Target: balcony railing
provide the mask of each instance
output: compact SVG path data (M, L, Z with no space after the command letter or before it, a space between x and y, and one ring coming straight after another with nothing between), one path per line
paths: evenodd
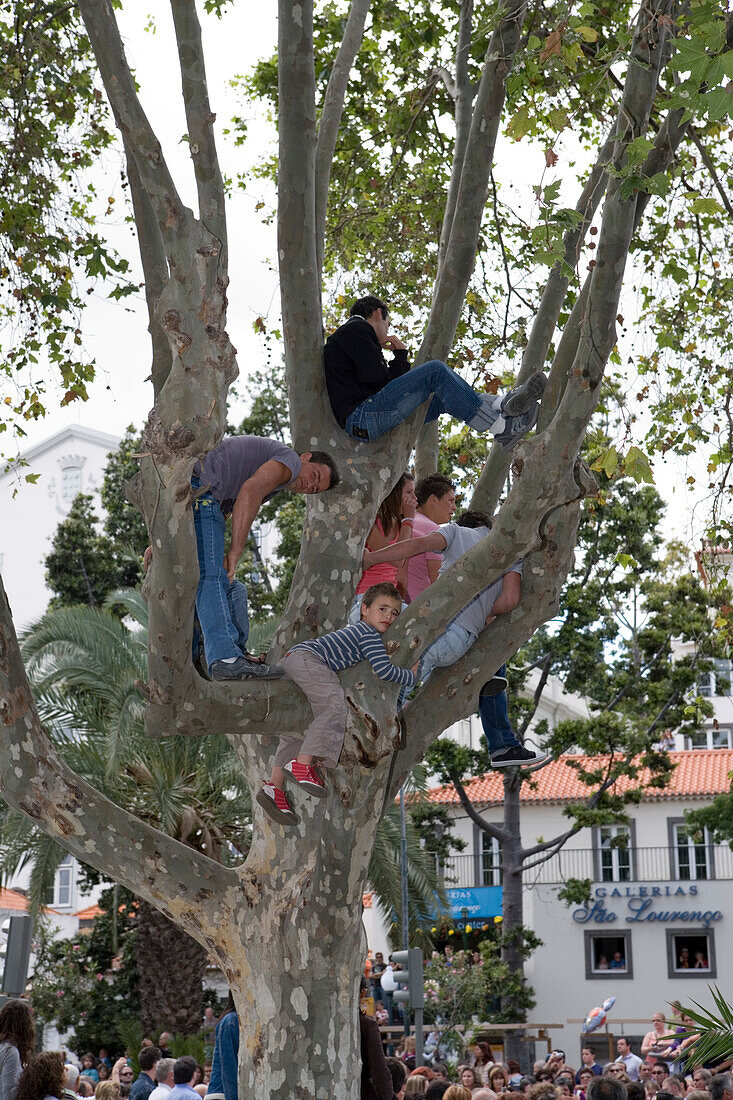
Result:
M726 845L700 845L675 848L665 846L606 850L603 859L598 849L564 849L545 862L525 872L524 881L526 886L537 884L561 884L570 879L588 879L597 883L646 883L680 881L733 880L733 851ZM481 855L455 855L443 865L444 882L448 889L501 885L501 869Z

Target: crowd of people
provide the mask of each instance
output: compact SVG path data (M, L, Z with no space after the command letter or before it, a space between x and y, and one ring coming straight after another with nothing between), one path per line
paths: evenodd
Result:
M643 1059L633 1053L626 1038L617 1039L617 1058L605 1064L599 1062L590 1046L582 1049L579 1067L568 1065L563 1051L553 1051L546 1059L534 1062L532 1074L522 1074L516 1061L495 1061L488 1042L477 1042L467 1051L465 1059L452 1070L443 1062L434 1060L428 1065L415 1067L415 1041L409 1038L402 1041L394 1057L383 1056L384 1067L375 1068L376 1052L362 1049L367 1075L362 1080L362 1100L399 1100L419 1093L429 1100L517 1100L517 1094L532 1100L562 1100L566 1097L583 1100L733 1100L731 1073L732 1058L710 1068L685 1066L685 1044L695 1040L679 1039L680 1031L676 1029L650 1041L647 1034L642 1044ZM429 1042L424 1048L430 1060ZM670 1062L661 1057L662 1052L668 1054Z
M161 1032L158 1045L146 1038L137 1056L138 1072L136 1077L129 1055L121 1056L113 1065L105 1048L101 1048L96 1056L90 1052L84 1053L77 1063L63 1051L35 1052L36 1030L29 1005L23 999L9 999L0 1010L0 1100L75 1100L92 1097L96 1100L200 1100L208 1095L210 1100L224 1100L225 1094L221 1085L221 1070L215 1045L213 1059L201 1065L189 1054L174 1059L167 1047L173 1037L167 1032ZM209 1007L204 1017L202 1031L209 1031L218 1023ZM236 1086L226 1094L229 1100L236 1100Z

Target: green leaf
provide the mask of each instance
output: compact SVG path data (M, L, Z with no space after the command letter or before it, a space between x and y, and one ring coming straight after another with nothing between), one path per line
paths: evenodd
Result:
M690 209L692 213L712 214L723 213L723 208L717 200L711 197L698 196L691 204Z

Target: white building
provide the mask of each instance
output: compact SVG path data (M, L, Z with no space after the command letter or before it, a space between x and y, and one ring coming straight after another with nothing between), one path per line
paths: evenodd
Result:
M13 612L16 630L20 631L44 613L50 596L45 583L44 560L49 551L57 526L67 515L73 501L79 493L92 494L99 515L99 492L108 455L119 446L121 437L73 424L22 453L19 461L0 474L0 497L4 504L6 522L0 526L0 571ZM26 481L26 475L38 476L35 482Z
M613 995L617 1001L608 1018L611 1035L626 1035L636 1051L654 1012L667 1011L671 1000L709 1000L708 983L718 984L724 991L733 984L733 957L728 949L731 931L726 922L733 921L733 853L727 845L713 845L708 837L697 843L685 826L684 813L729 790L733 751L701 749L670 753L676 766L667 789L647 792L639 805L630 807L631 824L581 830L557 855L524 876L524 922L544 940L528 961L525 973L538 1001L528 1020L562 1025L551 1033L553 1046L565 1050L570 1064L579 1064L580 1023L588 1011ZM465 853L452 858L444 870L455 921L481 926L501 915L502 870L500 846L467 817L452 786L434 788L430 798L450 809L457 835L466 842ZM588 795L565 756L538 771L522 788L521 831L524 845L553 838L569 826L563 807ZM502 775L492 772L469 781L465 789L475 809L489 822L501 823L503 810ZM591 879L591 904L567 906L557 895L567 879ZM384 951L387 939L368 909L369 947ZM602 1031L582 1039L608 1060L608 1038ZM613 844L621 833L627 846Z

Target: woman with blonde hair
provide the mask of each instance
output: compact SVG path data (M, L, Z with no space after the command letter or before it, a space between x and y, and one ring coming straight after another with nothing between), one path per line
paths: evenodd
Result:
M96 1100L120 1100L120 1090L119 1086L110 1080L107 1080L99 1082L95 1088L94 1096Z
M424 1094L427 1088L428 1084L427 1078L422 1075L412 1075L407 1078L404 1089L404 1095L409 1096L413 1095Z
M461 1085L450 1085L443 1095L443 1100L471 1100L472 1093Z
M15 1100L22 1070L32 1055L35 1042L35 1028L29 1006L21 999L14 998L7 1001L0 1010L0 1100Z

